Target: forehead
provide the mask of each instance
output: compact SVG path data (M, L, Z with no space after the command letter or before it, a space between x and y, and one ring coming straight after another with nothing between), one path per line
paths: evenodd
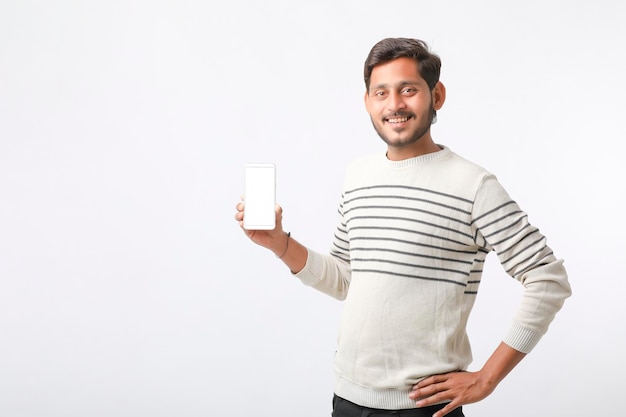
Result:
M372 87L394 85L400 83L405 83L426 84L426 82L421 76L418 69L418 64L414 59L406 57L402 57L376 66L372 69L370 80L370 86Z

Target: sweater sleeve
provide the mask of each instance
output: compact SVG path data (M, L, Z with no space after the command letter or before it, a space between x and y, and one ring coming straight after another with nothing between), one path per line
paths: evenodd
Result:
M335 233L331 250L329 255L322 255L307 248L308 254L307 261L305 267L301 271L296 274L303 284L310 286L320 291L337 299L342 300L346 297L351 277L351 273L348 236L343 214L343 195L341 201L338 212L338 225Z
M330 296L339 300L345 299L348 290L350 277L350 267L349 263L339 260L331 255L323 255L309 249L306 265L301 271L296 274L303 284L310 286Z
M508 345L521 352L528 353L533 349L544 334L557 313L571 294L571 290L563 260L557 259L540 231L529 223L527 214L512 199L493 175L487 175L478 189L473 210L473 226L477 242L496 252L500 262L507 273L523 285L523 292L520 305L514 317L513 322L503 341Z

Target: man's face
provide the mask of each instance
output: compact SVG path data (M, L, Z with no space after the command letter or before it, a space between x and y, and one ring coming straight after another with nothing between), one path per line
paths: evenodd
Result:
M426 82L419 74L416 62L410 58L403 57L374 67L371 74L369 90L365 98L366 107L376 131L389 147L398 148L404 148L413 144L426 136L430 142L430 128L434 114L432 94Z

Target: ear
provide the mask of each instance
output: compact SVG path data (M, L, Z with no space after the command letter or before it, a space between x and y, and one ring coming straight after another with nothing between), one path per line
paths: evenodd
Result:
M446 90L444 85L440 82L438 82L433 89L431 93L432 95L433 107L436 111L440 109L443 105L445 101L446 95Z

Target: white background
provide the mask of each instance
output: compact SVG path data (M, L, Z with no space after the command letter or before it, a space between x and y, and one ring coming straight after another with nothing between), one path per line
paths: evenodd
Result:
M0 415L5 417L58 416L329 416L333 382L332 361L341 304L300 284L272 254L248 242L232 217L242 189L245 162L274 162L278 168L278 200L285 210L285 228L311 248L325 253L330 246L344 168L355 156L384 150L363 107L362 64L372 44L385 37L405 36L425 39L443 59L442 79L449 93L432 133L436 141L493 171L566 263L574 292L540 344L486 401L465 407L467 416L575 416L623 414L624 334L624 170L623 150L625 106L624 7L621 1L328 1L0 1ZM504 335L519 299L520 285L506 276L492 254L469 328L478 369Z

